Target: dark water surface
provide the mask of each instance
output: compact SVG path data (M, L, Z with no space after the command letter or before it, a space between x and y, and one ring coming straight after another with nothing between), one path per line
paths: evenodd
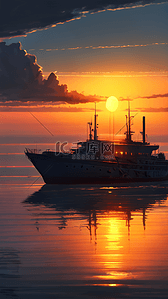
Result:
M93 186L54 185L50 186L44 185L37 172L23 155L18 156L18 152L7 155L2 152L0 159L1 163L0 172L0 299L11 298L95 298L168 298L168 183L151 184L104 186L97 185Z

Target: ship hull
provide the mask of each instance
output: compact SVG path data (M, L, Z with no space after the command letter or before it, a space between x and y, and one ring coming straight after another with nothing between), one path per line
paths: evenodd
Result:
M46 184L107 184L137 182L142 182L159 181L168 180L168 162L161 162L162 165L159 164L146 167L147 166L139 166L139 170L137 165L133 165L130 163L126 163L121 165L116 161L85 160L73 160L71 156L69 157L61 157L61 156L38 154L26 152L26 154L35 167L41 175L43 179Z
M43 178L45 183L48 184L86 184L86 185L90 184L94 185L95 184L106 184L110 185L114 184L125 183L152 182L167 181L168 179L168 175L167 177L161 178L120 178L122 177L114 178L91 178L93 179L85 178L80 178L76 177L72 178L66 177L68 178L57 178L59 177L51 178Z

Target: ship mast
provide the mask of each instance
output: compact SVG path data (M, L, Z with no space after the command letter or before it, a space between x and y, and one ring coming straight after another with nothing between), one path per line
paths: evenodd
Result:
M89 140L92 140L92 130L93 132L92 127L92 122L89 122L87 123L89 127ZM88 132L87 135L88 137Z
M131 141L131 123L130 110L130 101L128 101L128 131L129 129L128 134L128 140Z
M132 117L130 115L130 102L128 99L128 117L126 114L126 129L127 127L126 136L126 140L129 142L133 141L131 139L132 133L135 133L131 131L131 119Z
M95 104L95 109L94 122L94 140L97 140L98 139L97 132L97 117L98 115L96 113L96 101Z

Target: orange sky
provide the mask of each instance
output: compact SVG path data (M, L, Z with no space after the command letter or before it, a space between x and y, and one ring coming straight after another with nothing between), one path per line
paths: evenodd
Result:
M167 97L162 97L147 99L139 98L153 95L166 94L167 89L168 78L164 72L162 76L154 73L148 74L143 73L118 74L120 73L110 74L105 73L103 74L83 74L63 74L59 76L60 85L66 82L69 91L76 90L80 93L84 93L85 95L94 94L101 96L109 96L114 95L119 99L123 98L125 99L129 98L132 99L131 104L132 115L138 112L134 122L133 130L135 131L135 140L141 137L139 133L142 129L142 116L146 115L146 124L148 136L153 135L166 135L168 126L167 113L165 112L141 112L141 109L152 108L167 108ZM79 139L82 134L86 138L87 126L87 121L93 120L94 110L94 103L89 103L87 104L67 105L62 105L63 108L68 107L70 112L33 112L36 117L56 136L59 135L74 135L74 139ZM44 135L48 134L42 126L31 116L29 112L2 112L0 115L0 119L1 135ZM105 102L99 102L97 105L98 112L99 134L100 138L108 138L109 132L109 123L110 113L105 106ZM125 117L127 106L127 101L119 101L119 105L117 110L114 114L115 133L125 124ZM72 112L70 111L75 108L79 109L83 108L85 112ZM125 133L123 129L122 134Z
M49 93L44 94L39 84L35 94L30 82L42 79L38 75L40 71L47 77L52 71L57 73L60 84L67 85L69 92L75 90L82 95L104 97L115 96L120 100L118 108L114 115L115 133L125 124L125 117L127 106L126 99L130 98L132 114L138 113L134 121L135 140L141 137L139 133L142 129L142 116L146 115L146 130L150 141L150 136L166 136L168 124L167 116L168 106L167 88L168 84L167 44L167 17L168 5L162 1L149 2L147 6L132 6L132 1L127 8L118 0L118 4L123 9L104 10L100 13L86 13L85 17L52 27L46 30L36 30L26 36L16 36L11 40L8 33L9 39L5 39L6 45L1 44L2 50L1 68L2 78L9 78L1 81L3 91L0 111L7 112L0 112L0 129L1 135L13 136L28 135L48 135L47 131L37 122L29 112L21 112L25 109L31 108L30 100L34 101L33 114L56 136L74 136L75 140L86 138L87 122L93 119L94 109L94 103L68 105L61 105L62 112L57 112L59 96L54 98L55 107L49 103L51 98ZM98 120L99 126L99 138L107 138L109 134L109 120L110 114L105 107L105 102L98 102L97 107L99 116ZM9 64L4 64L3 55L9 58ZM31 67L25 69L24 65L28 59ZM36 112L41 109L47 113ZM8 113L8 109L11 104L9 111L17 111ZM26 83L27 88L26 93L24 88ZM2 85L9 84L8 88ZM43 86L47 83L44 79ZM59 89L55 91L56 96ZM21 42L20 49L18 42ZM15 68L16 73L12 73ZM34 77L29 75L33 73ZM124 97L125 101L121 101Z

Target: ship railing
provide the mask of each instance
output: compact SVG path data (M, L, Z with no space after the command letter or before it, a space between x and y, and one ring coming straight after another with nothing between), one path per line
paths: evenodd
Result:
M32 149L28 148L25 148L25 153L29 153L38 154L41 152L41 149L35 149L37 148Z

